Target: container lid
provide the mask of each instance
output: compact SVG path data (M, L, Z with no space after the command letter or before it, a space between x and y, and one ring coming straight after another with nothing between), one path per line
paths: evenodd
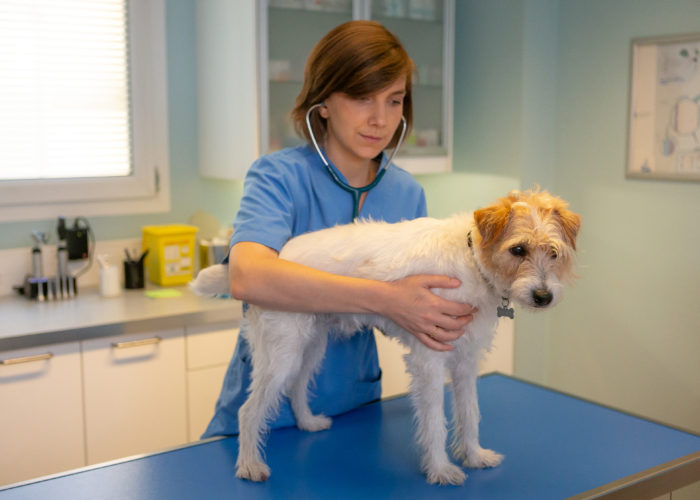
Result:
M187 234L187 235L196 233L198 229L196 226L181 224L172 224L170 225L159 225L143 226L142 230L144 234L149 234L157 236L166 236L183 234Z

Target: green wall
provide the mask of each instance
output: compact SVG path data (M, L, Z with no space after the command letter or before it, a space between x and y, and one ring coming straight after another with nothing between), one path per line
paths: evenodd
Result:
M560 3L557 103L557 165L554 184L583 215L585 227L581 240L581 279L566 303L552 316L548 382L607 403L700 431L700 284L700 266L698 262L700 243L700 183L629 180L624 178L629 77L630 38L685 33L700 30L700 1L664 0L568 1Z
M700 267L697 256L700 245L700 183L642 181L625 179L630 47L631 38L699 31L700 2L681 0L559 0L457 1L456 98L456 158L465 162L455 167L467 172L496 173L517 177L523 188L538 183L564 197L583 218L583 226L579 241L579 280L559 308L538 315L520 312L516 325L516 375L700 432L700 306ZM509 140L499 141L506 129Z

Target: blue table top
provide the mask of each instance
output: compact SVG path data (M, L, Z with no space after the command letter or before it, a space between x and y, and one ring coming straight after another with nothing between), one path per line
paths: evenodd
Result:
M410 401L404 397L374 403L335 418L330 431L308 433L292 428L271 431L267 442L266 456L273 473L267 483L255 484L235 478L234 469L238 443L236 438L222 439L61 475L0 491L0 500L48 498L57 499L77 499L306 498L464 498L475 499L514 498L559 499L580 493L690 454L700 451L700 437L505 376L494 374L480 378L478 385L481 410L481 445L505 454L506 458L498 468L483 470L467 470L468 478L463 487L428 485L419 470L418 450L414 439Z

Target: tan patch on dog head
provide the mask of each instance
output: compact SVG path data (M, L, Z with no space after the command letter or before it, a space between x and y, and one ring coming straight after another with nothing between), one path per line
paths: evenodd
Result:
M504 231L510 219L512 205L519 200L511 193L508 197L499 199L496 203L485 208L479 209L474 212L474 217L480 240L480 246L485 248L492 245Z
M563 230L563 236L566 242L570 245L572 249L576 250L576 238L580 229L581 220L579 215L571 211L564 205L553 210L553 215L559 218L561 226Z

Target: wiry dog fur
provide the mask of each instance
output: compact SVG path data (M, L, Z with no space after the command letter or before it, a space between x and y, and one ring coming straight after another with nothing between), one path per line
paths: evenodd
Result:
M292 313L266 310L253 306L247 312L248 329L246 334L252 350L253 371L249 397L239 411L240 444L236 476L255 481L266 480L271 472L260 454L267 420L276 413L282 394L288 395L299 428L310 431L330 428L331 420L325 416L312 414L306 401L309 382L324 356L329 330L348 337L365 325L374 326L389 336L398 338L411 352L404 357L411 377L410 391L417 424L417 438L421 451L421 466L429 483L460 484L467 478L462 469L450 461L446 449L447 432L442 398L446 373L451 375L453 394L454 436L451 448L454 456L463 466L471 468L493 467L501 462L503 456L480 446L478 437L479 413L476 388L479 360L492 341L497 320L497 308L506 297L530 309L554 306L561 298L563 285L572 279L572 262L580 220L562 200L547 192L511 192L494 204L470 214L457 215L444 220L424 218L392 224L366 221L331 228L293 238L282 249L279 257L337 274L388 281L416 274L441 274L458 278L462 285L455 289L434 289L434 293L451 300L471 303L478 311L450 352L436 352L425 347L415 337L384 317L373 315ZM192 287L199 294L228 293L228 272L226 266L215 266L202 270Z

